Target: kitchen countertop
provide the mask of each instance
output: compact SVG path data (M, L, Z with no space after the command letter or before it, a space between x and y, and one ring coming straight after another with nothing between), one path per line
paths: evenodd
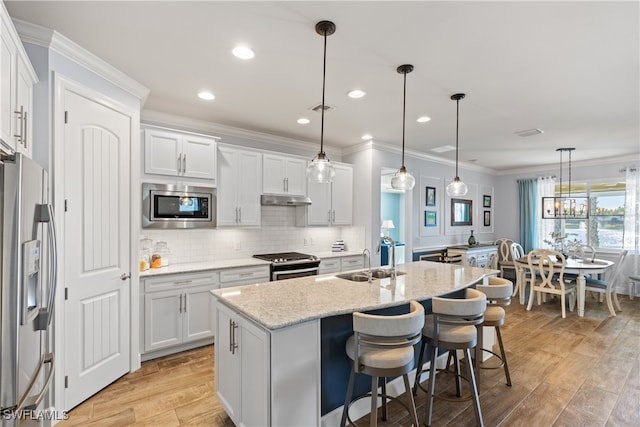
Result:
M256 265L270 265L270 262L251 257L249 258L243 258L224 260L200 262L171 264L167 266L159 268L153 268L140 273L140 277L147 277L168 274L194 272L218 269L238 267L244 267Z
M352 281L338 278L333 274L311 276L279 281L221 289L211 291L221 302L251 319L268 329L274 330L316 319L361 311L367 311L400 305L413 300L424 300L470 286L486 276L498 274L499 270L494 270L450 264L421 261L398 265L398 271L407 273L394 279L374 279L373 283Z

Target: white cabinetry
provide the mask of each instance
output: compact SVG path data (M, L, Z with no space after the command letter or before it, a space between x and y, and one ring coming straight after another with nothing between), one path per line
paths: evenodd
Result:
M266 153L263 156L263 193L272 194L306 195L306 168L307 164L306 160L274 154Z
M220 145L218 159L218 177L217 212L217 226L261 226L261 214L260 196L262 189L262 154L258 152L238 149L228 146Z
M346 256L341 258L341 271L347 271L356 269L360 269L364 268L364 255L354 255L352 256Z
M269 402L270 404L269 384L270 368L269 333L220 303L216 303L216 310L218 329L218 339L215 348L216 372L215 372L217 396L223 405L227 413L236 425L257 426L265 426L270 425ZM225 369L218 369L221 365Z
M458 254L462 255L462 261L463 265L484 268L492 268L492 262L497 258L497 246L493 245L483 245L470 247L466 245L461 246L447 247L447 255L456 255Z
M6 150L21 152L31 157L32 152L32 124L33 86L37 81L37 77L25 52L23 46L3 5L0 5L0 137Z
M216 165L217 143L215 138L187 133L151 128L146 128L144 132L145 136L145 173L190 178L206 179L215 182L216 176Z
M320 263L319 270L319 274L335 273L341 271L341 263L339 257L333 257L331 258L323 258Z
M307 225L352 225L353 183L353 170L351 166L334 164L335 170L335 177L331 184L308 183L308 196L312 199L312 204L307 207L307 216L306 221Z
M144 359L150 358L213 342L215 326L214 299L210 291L219 287L219 274L216 270L210 272L175 274L156 277L143 278L142 283L143 289L142 308L144 316L143 352L148 354ZM165 349L160 353L153 353Z
M270 281L270 267L269 263L264 265L260 265L243 267L236 267L225 269L220 271L220 288L267 282Z

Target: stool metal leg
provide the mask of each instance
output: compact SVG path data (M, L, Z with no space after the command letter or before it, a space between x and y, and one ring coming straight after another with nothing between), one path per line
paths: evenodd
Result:
M457 354L457 350L451 350L449 354L453 358L454 366L455 379L456 389L456 396L461 397L462 382L460 368L460 361Z
M495 328L502 359L502 364L503 362L507 386L512 386L509 370L505 351L501 335L500 327L496 326Z
M387 406L387 399L386 382L386 378L381 378L382 396L382 417L383 421L387 421L388 419Z
M372 376L371 383L371 403L370 422L370 426L377 426L377 391L379 378L375 376Z
M433 408L433 404L435 391L435 381L436 367L437 347L435 346L429 345L430 350L431 360L429 374L429 380L427 402L427 413L425 423L428 427L431 426Z
M412 422L414 426L418 427L419 425L415 405L415 403L407 374L403 374L404 383L405 387L405 393L408 401L410 414L412 418Z
M340 426L345 427L348 414L349 405L352 397L355 380L355 371L353 367L352 367L347 387L344 406L343 408L343 412Z
M416 374L413 389L413 396L417 396L418 385L420 381L420 377L423 372L424 354L425 353L426 341L423 339L421 344L416 371Z
M473 403L477 426L484 427L479 400L478 389L474 372L474 368L472 362L471 356L471 352L468 347L465 351L465 356L469 362L466 364L468 369L469 381L471 385L472 391Z

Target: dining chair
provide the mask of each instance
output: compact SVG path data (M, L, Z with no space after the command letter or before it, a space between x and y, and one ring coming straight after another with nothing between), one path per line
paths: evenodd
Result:
M493 244L498 245L498 258L497 262L500 270L500 277L504 277L505 270L514 270L515 274L515 267L513 259L511 253L511 245L513 242L513 240L506 238L497 239Z
M527 256L529 268L531 272L529 301L526 309L530 311L533 305L534 293L537 298L539 306L542 301L542 294L560 295L561 303L562 318L566 318L566 297L569 296L569 305L570 311L573 311L576 303L576 285L575 281L566 282L564 278L564 273L566 262L564 255L557 251L545 249L533 249Z
M586 283L585 290L598 293L605 296L606 301L610 314L615 317L616 313L614 308L614 304L618 311L621 311L621 307L617 297L617 293L615 290L615 284L619 279L622 273L624 261L628 253L628 250L623 250L617 257L611 276L602 280L589 277L585 277Z
M520 292L520 303L525 305L526 286L530 279L531 275L530 270L523 264L515 262L518 259L525 258L526 254L522 246L519 243L515 242L511 244L511 251L512 259L514 260L514 266L516 275L516 283L513 292L514 297Z
M634 299L636 292L636 285L640 283L640 276L629 275L629 299L632 300Z

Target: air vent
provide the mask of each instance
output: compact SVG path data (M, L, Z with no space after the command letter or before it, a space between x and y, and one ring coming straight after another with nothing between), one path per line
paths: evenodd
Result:
M527 137L544 133L545 132L538 128L534 128L532 129L528 129L520 131L515 132L515 134L521 137Z
M319 113L322 111L323 107L322 103L320 103L310 108L311 110ZM325 104L324 105L324 111L326 112L330 112L336 109L335 108L335 107Z

